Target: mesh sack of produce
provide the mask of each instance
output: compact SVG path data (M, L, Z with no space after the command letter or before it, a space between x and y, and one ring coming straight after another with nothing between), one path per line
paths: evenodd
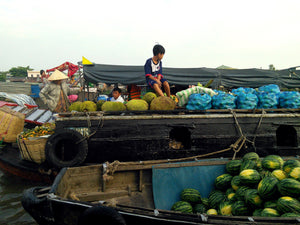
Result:
M263 109L276 109L278 106L278 98L276 94L275 93L259 92L257 93L258 101L258 108Z
M256 90L252 88L246 88L240 87L236 89L231 90L233 91L231 92L236 95L243 94L255 94L256 92Z
M181 107L185 106L188 103L190 95L200 93L205 93L209 95L209 96L213 96L217 94L217 93L212 90L213 89L198 86L194 86L196 87L189 88L176 93L176 95L178 99L178 105Z
M241 93L240 92L238 96L237 94L236 102L237 108L240 109L253 109L257 107L258 99L256 95L254 94L248 93L250 94Z
M282 108L300 108L300 93L295 91L288 91L284 92L281 92L279 96L279 107Z
M190 95L188 103L186 107L189 110L204 110L211 109L211 96L208 94L193 94L191 95Z
M215 109L235 109L236 107L236 102L235 104L236 97L230 94L223 93L219 93L219 94L212 97L212 108Z
M262 86L258 88L258 92L262 92L273 93L275 94L280 93L280 89L278 85L274 84L270 84L268 85Z

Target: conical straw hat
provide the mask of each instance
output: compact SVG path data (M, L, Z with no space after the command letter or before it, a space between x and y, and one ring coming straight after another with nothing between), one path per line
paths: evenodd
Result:
M58 80L68 79L68 75L67 77L65 74L58 70L55 70L48 79L49 81L53 81Z

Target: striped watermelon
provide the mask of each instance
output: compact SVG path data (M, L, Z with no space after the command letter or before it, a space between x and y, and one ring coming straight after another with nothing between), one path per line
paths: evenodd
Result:
M245 185L251 185L256 184L261 180L261 176L260 175L256 170L252 169L247 169L242 171L241 170L240 175L239 173L241 183Z
M276 209L277 207L277 199L275 200L266 201L264 204L264 208L272 208Z
M286 160L288 161L284 162L283 169L287 174L289 174L292 168L296 167L300 167L300 161L291 159L292 160Z
M201 196L198 190L190 188L187 188L183 190L180 195L181 200L184 201L191 203L200 203L201 201Z
M243 161L247 160L251 160L258 161L259 159L259 155L257 153L253 152L248 152L250 153L246 153L243 157L242 159Z
M300 182L294 179L290 178L287 178L280 181L279 182L277 186L280 193L284 196L299 197L300 195Z
M300 203L297 199L287 196L282 196L284 197L280 197L277 202L277 210L282 213L295 213L300 214Z
M251 214L250 211L247 206L245 202L243 201L237 201L233 203L232 208L232 215L237 216L246 216Z
M230 216L232 213L232 203L228 201L224 201L226 202L221 202L219 205L219 211L221 215Z
M198 204L196 204L193 208L194 213L198 213L202 214L206 212L207 210L206 206L204 204L200 203Z
M277 170L273 170L272 172L272 176L276 177L279 181L280 180L287 178L287 175L285 171L278 169Z
M216 188L220 190L224 190L228 189L231 185L232 175L228 174L223 174L219 176L215 179L215 184Z
M236 201L236 198L235 193L231 193L227 195L227 197L228 201L232 202Z
M283 161L282 158L276 155L269 155L265 157L262 161L262 167L265 169L272 171L276 169L281 169L283 165Z
M250 189L246 190L244 198L245 198L245 201L248 206L252 208L261 207L263 203L263 201L259 195L257 189Z
M284 213L286 214L282 214L281 217L300 217L300 213Z
M207 210L206 214L209 215L218 215L218 213L216 209L210 209L208 210Z
M258 187L257 189L259 194L262 198L267 200L270 199L274 198L274 197L277 193L277 185L278 181L277 178L273 177L265 177L259 182Z
M263 209L255 209L252 215L255 216L259 217L260 215L261 217L261 213Z
M280 215L276 209L270 208L266 208L262 210L261 215L263 217L280 217Z
M209 195L208 200L209 198L209 204L210 208L214 208L214 209L218 208L218 207L220 203L226 200L226 195L222 192L218 190L216 190L212 191Z
M246 169L255 169L256 171L257 167L257 162L253 160L244 160L241 165L240 170L241 171L245 170Z
M240 186L241 182L240 176L234 176L231 181L231 185L232 189L236 191L241 185Z
M185 213L191 213L193 212L193 208L191 204L187 202L183 201L179 201L175 203L174 203L171 209L171 210L176 211L182 212Z
M234 176L235 175L239 174L240 170L240 167L242 163L242 160L233 160L229 161L226 165L226 169L227 173L228 173Z
M289 175L290 177L295 179L299 181L300 181L300 167L295 167L291 169Z
M248 187L246 186L242 186L238 188L236 192L236 196L235 194L237 200L244 201L244 197L247 190L251 188Z
M259 172L262 179L269 176L272 176L272 172L268 170L262 170Z

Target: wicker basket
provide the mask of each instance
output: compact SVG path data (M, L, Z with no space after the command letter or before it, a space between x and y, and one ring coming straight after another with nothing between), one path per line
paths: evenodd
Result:
M2 140L5 142L12 143L16 141L17 136L24 128L25 119L25 115L19 112L17 112L5 106L4 106L0 108L0 140Z
M45 146L48 139L48 137L40 137L34 140L25 140L18 136L17 141L20 151L22 159L35 162L39 164L40 164L45 161Z

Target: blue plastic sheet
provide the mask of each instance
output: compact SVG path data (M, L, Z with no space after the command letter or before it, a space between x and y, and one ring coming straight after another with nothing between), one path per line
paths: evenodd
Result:
M180 200L180 194L183 189L188 188L192 188L197 189L200 193L202 197L208 197L209 193L214 189L214 182L216 177L220 175L225 173L225 165L185 166L179 164L183 163L175 163L179 165L179 167L171 168L160 168L160 165L152 166L152 174L153 196L154 200L155 208L160 209L170 210L173 204Z

